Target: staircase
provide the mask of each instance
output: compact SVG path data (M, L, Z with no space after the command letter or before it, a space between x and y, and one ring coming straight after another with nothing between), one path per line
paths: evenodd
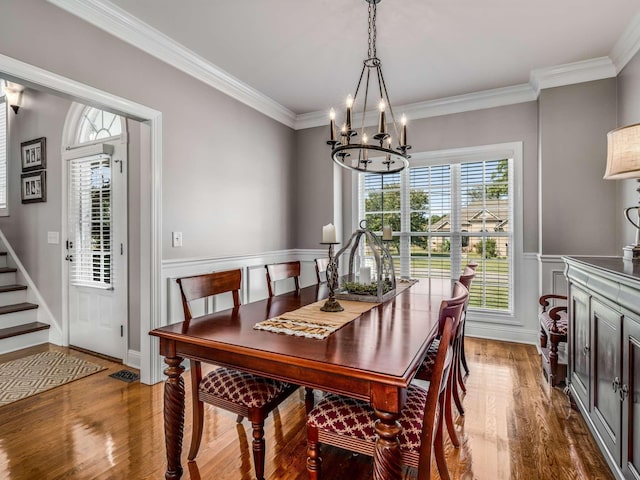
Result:
M39 305L27 301L30 297L27 285L18 283L19 273L17 268L13 266L13 259L5 252L0 252L0 353L5 353L35 345L49 342L49 324L38 321L38 311Z

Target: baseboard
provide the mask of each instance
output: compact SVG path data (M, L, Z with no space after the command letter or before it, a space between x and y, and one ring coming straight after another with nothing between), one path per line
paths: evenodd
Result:
M538 331L525 329L521 327L512 327L507 325L479 323L468 321L465 325L465 336L494 340L527 344L537 345L538 341Z
M126 365L132 368L140 369L141 367L141 353L140 351L128 350L125 365Z

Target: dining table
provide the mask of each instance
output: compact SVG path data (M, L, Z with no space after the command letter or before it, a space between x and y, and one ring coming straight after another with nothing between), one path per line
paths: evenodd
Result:
M256 324L326 298L329 292L325 282L229 309L193 318L188 322L180 321L152 330L149 335L159 337L159 349L166 365L164 391L164 424L167 462L166 479L180 479L183 472L181 461L185 409L184 360L188 359L224 366L326 392L335 393L370 402L376 416L375 430L377 435L374 456L373 478L377 480L397 480L401 478L401 457L398 440L401 429L398 419L405 402L407 390L437 331L438 313L441 300L451 296L451 278L424 278L403 289L392 298L373 307L323 339L310 338L255 329Z

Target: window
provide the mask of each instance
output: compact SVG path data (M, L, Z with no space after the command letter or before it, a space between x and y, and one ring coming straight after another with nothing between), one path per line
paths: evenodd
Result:
M88 107L83 111L79 131L79 137L77 143L82 144L117 136L122 133L122 122L120 116L92 107Z
M498 158L480 148L478 152L453 160L449 154L440 158L435 154L418 155L411 162L410 168L394 175L360 174L360 218L366 219L368 228L381 234L383 225L391 225L395 238L389 244L390 253L394 256L395 273L407 277L457 277L465 265L473 261L479 264L476 277L472 285L470 303L471 308L508 314L513 313L514 204L514 156ZM363 253L366 262L373 262L366 249Z

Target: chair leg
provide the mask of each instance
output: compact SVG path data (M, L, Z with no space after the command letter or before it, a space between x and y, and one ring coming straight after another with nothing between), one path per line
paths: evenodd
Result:
M321 459L320 448L318 442L308 441L307 454L307 464L308 480L320 480L321 472Z
M236 422L237 423L239 424L243 422L244 417L241 415L237 415Z
M459 395L457 378L458 376L458 371L460 367L457 357L455 353L455 345L454 348L454 357L452 365L452 370L450 374L452 376L451 383L451 393L449 397L449 405L451 402L451 397L453 397L454 402L455 400L456 407L460 415L464 415L464 409Z
M461 351L460 353L462 365L465 371L465 375L469 375L470 371L468 367L465 352L464 343L465 333L464 335L466 320L464 325L463 323L463 331L461 339Z
M305 405L306 413L309 414L312 410L314 406L314 398L313 389L308 387L305 387Z
M447 380L447 384L444 393L444 401L440 416L444 415L447 428L452 443L457 449L460 445L453 423L452 404L452 389L456 381L453 375L454 372L451 372Z
M198 394L200 379L202 378L201 371L201 366L200 362L191 361L191 375L192 407L192 432L191 443L188 455L188 460L194 460L198 452L200 447L203 430L204 404L199 398Z
M550 342L550 347L549 358L550 368L549 381L552 387L555 387L556 383L558 362L558 344L555 342Z
M438 417L436 429L436 434L434 440L434 451L439 474L442 480L450 480L449 474L444 451L443 429L442 420L443 404L447 402L445 398L441 393L440 398L440 413Z
M257 480L264 480L265 445L264 436L264 418L260 421L252 422L253 433L252 431L253 440L252 445L255 470Z
M547 335L544 329L544 328L541 327L540 330L540 347L542 348L546 348L547 344Z
M455 357L456 375L456 379L461 389L466 393L466 386L463 379L461 366L462 364L461 358L462 354L462 350L464 343L464 337L459 337L456 342Z

